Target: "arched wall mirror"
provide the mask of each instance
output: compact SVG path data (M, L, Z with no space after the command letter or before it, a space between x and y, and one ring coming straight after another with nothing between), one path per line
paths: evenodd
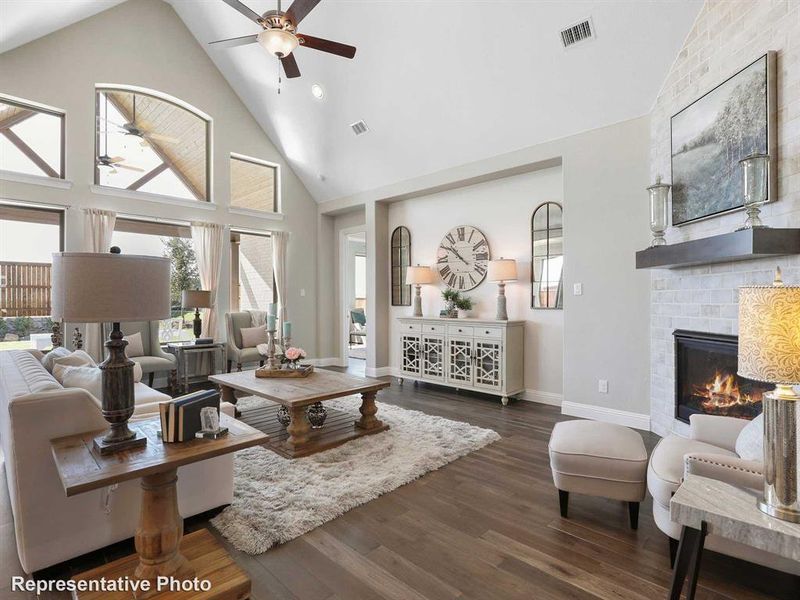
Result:
M406 268L411 265L410 250L410 232L405 226L399 226L393 232L391 236L391 285L392 295L391 302L392 306L411 306L411 286L406 283Z
M560 204L555 202L545 202L536 208L533 214L531 222L531 246L532 258L531 281L531 307L538 309L563 309L563 239L562 208Z

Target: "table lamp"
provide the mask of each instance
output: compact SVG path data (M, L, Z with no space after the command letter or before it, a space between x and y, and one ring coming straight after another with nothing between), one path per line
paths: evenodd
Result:
M515 281L517 278L517 272L516 261L512 259L503 259L502 256L499 260L489 260L487 280L490 281L498 282L498 290L496 316L496 320L508 320L505 291L505 281Z
M70 252L54 253L52 267L52 319L79 323L113 323L113 329L105 346L108 350L108 358L99 365L102 372L102 415L110 425L109 431L103 436L94 439L94 448L102 455L146 445L146 438L136 430L131 430L127 423L134 411L134 363L124 355L127 344L120 329L120 322L161 320L170 316L170 262L167 258L121 254L117 253L84 253Z
M195 308L195 316L193 322L193 332L196 339L202 336L202 323L199 309L204 308L211 308L211 296L210 291L204 290L182 290L182 300L181 304L184 309Z
M758 505L763 512L786 521L800 522L800 477L798 473L798 427L800 419L800 397L792 387L800 384L800 286L787 286L783 284L779 268L773 286L747 286L739 288L739 325L738 374L749 379L776 384L775 390L764 394L763 404L764 422L764 466L765 480L764 495Z
M416 290L414 300L413 317L422 317L421 290L421 285L434 283L434 276L432 270L427 266L416 265L418 266L408 266L406 272L406 284L411 284L416 286Z

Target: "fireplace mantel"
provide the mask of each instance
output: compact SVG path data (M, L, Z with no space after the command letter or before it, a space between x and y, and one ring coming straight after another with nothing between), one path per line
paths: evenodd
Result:
M671 269L727 262L732 262L796 254L800 254L800 229L776 228L760 228L733 232L675 244L648 248L636 253L636 269L667 268Z

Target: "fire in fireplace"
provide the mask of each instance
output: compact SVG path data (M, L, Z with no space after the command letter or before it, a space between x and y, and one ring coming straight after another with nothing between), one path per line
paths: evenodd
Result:
M752 419L762 412L762 394L773 389L773 385L754 381L737 375L737 360L738 340L736 336L677 330L673 334L675 341L675 418L688 423L691 414L707 414Z

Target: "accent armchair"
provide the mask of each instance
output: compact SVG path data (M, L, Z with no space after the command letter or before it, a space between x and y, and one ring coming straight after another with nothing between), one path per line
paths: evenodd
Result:
M669 537L671 562L675 559L681 527L670 519L670 499L681 484L685 475L692 474L725 482L735 486L752 490L757 494L763 490L763 462L741 458L736 451L737 441L750 421L728 417L696 414L690 417L689 438L673 434L668 435L657 444L651 455L648 467L647 480L648 489L653 497L653 514L656 526ZM714 536L709 536L704 544L707 549L800 576L800 564L764 551Z
M242 364L258 362L259 364L263 364L263 358L256 347L243 347L241 329L252 327L251 313L247 312L231 312L225 314L226 329L227 335L227 371L231 373L232 365L235 361L238 372L242 370Z
M144 356L128 356L131 360L140 365L143 375L148 375L148 384L151 388L156 374L166 372L168 376L169 386L171 393L175 393L177 380L177 357L162 350L159 338L159 321L144 321L140 322L125 322L120 325L124 336L130 336L137 333L141 334Z

